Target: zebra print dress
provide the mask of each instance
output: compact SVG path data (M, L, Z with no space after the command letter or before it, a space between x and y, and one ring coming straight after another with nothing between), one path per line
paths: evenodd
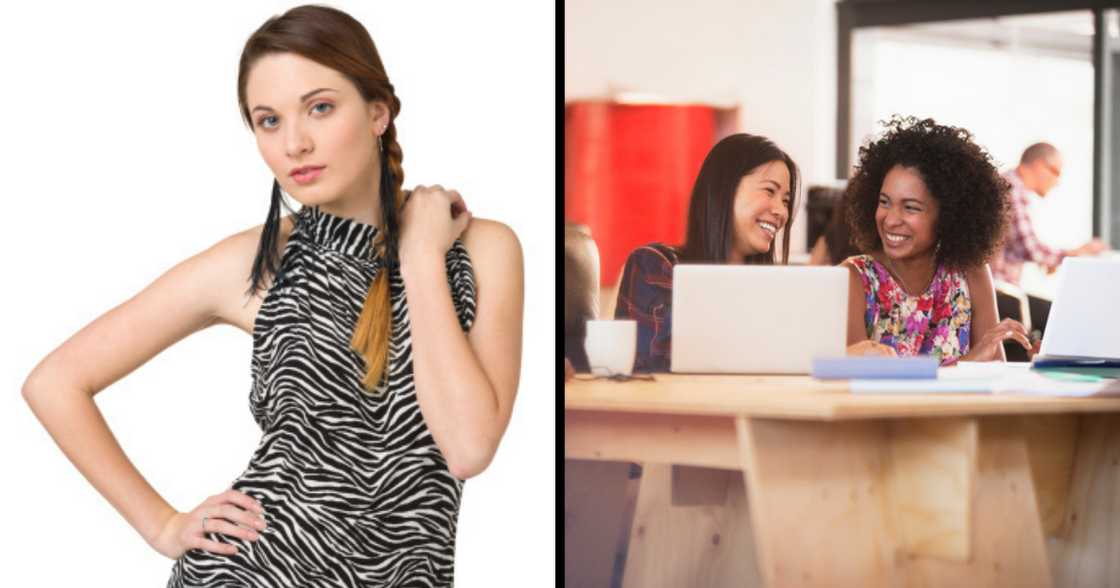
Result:
M246 469L231 485L262 502L268 526L255 542L210 532L209 539L237 545L239 554L228 556L191 548L174 563L168 587L262 587L449 586L453 583L454 541L463 482L452 475L419 410L413 379L410 328L403 282L398 271L390 275L392 319L388 381L373 397L362 392L363 360L348 344L372 279L383 269L380 257L371 258L376 227L320 211L316 206L299 210L276 277L260 308L253 331L251 411L264 434ZM461 328L468 331L476 309L473 270L466 250L458 240L446 256L447 274Z

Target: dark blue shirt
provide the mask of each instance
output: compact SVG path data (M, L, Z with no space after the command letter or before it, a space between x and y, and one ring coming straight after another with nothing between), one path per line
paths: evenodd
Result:
M678 263L679 255L675 249L659 243L654 243L635 249L627 258L620 283L614 319L631 319L637 321L637 345L635 371L644 372L667 372L670 366L672 279L674 266Z

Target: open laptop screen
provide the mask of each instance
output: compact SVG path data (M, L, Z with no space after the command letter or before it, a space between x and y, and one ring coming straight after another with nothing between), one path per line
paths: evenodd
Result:
M707 265L678 264L674 269L672 312L671 372L688 373L809 374L813 357L841 356L845 354L847 332L848 270L838 267Z
M1120 258L1114 257L1096 258L1066 258L1059 267L1058 284L1049 315L1039 355L1045 357L1062 356L1067 357L1120 358Z

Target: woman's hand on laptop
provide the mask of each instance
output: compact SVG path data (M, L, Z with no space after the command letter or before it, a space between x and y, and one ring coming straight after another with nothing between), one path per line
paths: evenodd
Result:
M1029 355L1033 355L1030 337L1024 325L1018 321L1008 318L1000 322L984 334L976 345L961 359L969 361L992 361L1003 360L1002 347L1004 340L1015 340L1026 349Z
M847 346L847 355L852 356L865 356L869 355L895 357L897 353L894 348L880 343L869 340L863 340L851 345Z

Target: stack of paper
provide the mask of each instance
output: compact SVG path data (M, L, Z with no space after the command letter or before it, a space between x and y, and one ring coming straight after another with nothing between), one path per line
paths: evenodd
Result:
M1032 370L1027 362L960 362L957 366L938 368L937 379L924 380L900 379L850 380L851 393L864 394L1013 394L1064 397L1080 397L1097 395L1120 394L1120 379L1067 371Z
M1120 394L1120 380L1090 375L1079 374L1075 372L1027 370L1021 370L1013 374L1009 374L999 380L995 392L1001 394L1014 394L1043 396L1080 397L1098 395Z

